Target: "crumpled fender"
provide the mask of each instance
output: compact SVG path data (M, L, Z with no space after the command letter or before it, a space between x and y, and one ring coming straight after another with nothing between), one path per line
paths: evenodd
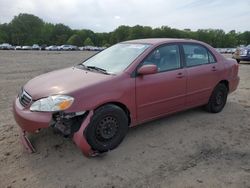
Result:
M84 155L88 157L93 157L99 155L99 152L92 150L91 146L88 143L83 133L85 129L88 125L94 113L95 112L91 111L89 113L83 122L80 128L73 136L73 140L75 143L81 150Z

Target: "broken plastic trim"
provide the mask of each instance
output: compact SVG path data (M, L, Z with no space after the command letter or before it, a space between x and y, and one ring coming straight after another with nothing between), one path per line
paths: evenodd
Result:
M90 122L91 119L94 113L92 112L94 111L89 111L89 112L85 119L81 125L79 130L73 135L73 140L75 143L81 150L84 155L88 157L95 157L101 155L101 153L92 149L90 145L88 143L85 137L84 132L84 131Z
M35 153L36 151L30 140L28 138L26 134L26 131L20 129L19 133L20 135L20 140L24 148L30 153Z
M61 112L54 113L52 116L52 119L50 123L50 126L60 131L64 136L68 136L73 134L78 131L82 123L88 114L88 112L87 111L84 111L80 112L73 112L69 113Z

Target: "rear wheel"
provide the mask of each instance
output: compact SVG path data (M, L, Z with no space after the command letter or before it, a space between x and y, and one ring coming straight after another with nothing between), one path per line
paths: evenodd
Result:
M111 150L115 148L121 143L125 136L127 132L128 128L128 118L125 112L119 107L115 105L110 104L101 107L95 111L95 112L90 123L87 128L85 133L87 141L92 148L92 149L96 150L100 152L105 152Z
M209 112L213 113L217 113L221 111L224 107L226 103L227 99L228 91L227 87L225 86L226 85L221 83L217 85L212 93L212 94L207 105L206 104L205 109Z

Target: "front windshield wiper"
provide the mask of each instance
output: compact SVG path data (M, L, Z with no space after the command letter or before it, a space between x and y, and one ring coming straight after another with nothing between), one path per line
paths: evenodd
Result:
M77 67L79 67L79 68L91 71L94 71L92 70L100 72L104 74L111 74L107 72L107 70L94 66L87 66L83 64L78 64Z
M82 65L89 70L97 70L95 71L101 72L105 74L109 74L107 71L107 70L94 66L88 66Z

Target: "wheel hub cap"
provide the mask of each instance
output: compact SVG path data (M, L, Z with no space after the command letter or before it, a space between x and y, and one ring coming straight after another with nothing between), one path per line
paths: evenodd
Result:
M219 92L216 97L216 105L218 105L218 106L222 104L223 104L223 93L221 92Z
M118 127L118 123L116 119L117 118L115 118L111 116L106 116L108 117L103 118L99 123L97 127L97 139L101 141L107 141L111 139L116 135Z

